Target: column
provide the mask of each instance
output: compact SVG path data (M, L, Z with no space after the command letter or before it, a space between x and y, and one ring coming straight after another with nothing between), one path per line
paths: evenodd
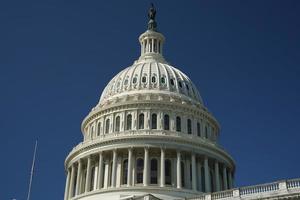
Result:
M99 163L98 170L98 183L97 188L100 189L103 187L103 177L104 173L103 168L103 154L101 151L99 154L99 161L98 165Z
M149 181L148 180L149 168L148 170L149 166L148 168L149 164L149 149L147 148L145 148L144 157L144 164L143 179L143 184L144 186L148 186Z
M223 184L224 190L227 190L228 189L227 176L227 170L225 165L223 168Z
M192 161L192 188L193 190L197 190L197 183L196 176L197 178L196 173L196 158L195 153L192 153L191 159Z
M202 191L202 167L201 162L199 159L197 165L197 170L198 184L198 190L201 191Z
M128 187L131 186L132 182L132 148L129 148L128 151L128 164L127 179L127 185Z
M190 189L191 187L191 162L189 158L187 156L185 159L185 167L186 165L185 170L185 184L186 188Z
M228 178L229 188L227 189L229 189L233 188L232 179L232 173L230 169L228 172Z
M177 151L177 188L180 189L181 189L182 185L180 184L182 183L181 176L181 155L180 151Z
M112 171L112 177L111 175L112 180L111 183L112 187L116 187L116 178L117 162L117 151L115 150L113 150L113 156Z
M76 186L76 190L75 195L79 195L80 193L80 183L81 185L80 181L82 169L82 163L80 159L78 162L77 175Z
M70 185L70 174L71 176L70 171L71 170L67 169L67 175L65 189L64 200L67 200L68 198L69 191Z
M68 198L72 198L74 193L74 184L75 174L75 170L74 163L71 168L71 176L70 180L69 193Z
M211 192L210 178L209 169L208 163L208 159L209 158L205 157L204 161L204 165L205 181L205 192Z
M160 165L161 163L160 170L160 179L161 177L160 181L161 180L160 186L163 187L165 186L165 151L162 147L161 149L161 158Z
M216 192L220 191L220 182L219 169L219 165L218 161L215 161L215 170L214 168L215 176L215 190Z
M85 186L85 192L89 192L90 191L91 175L91 156L88 156L87 167L86 183Z

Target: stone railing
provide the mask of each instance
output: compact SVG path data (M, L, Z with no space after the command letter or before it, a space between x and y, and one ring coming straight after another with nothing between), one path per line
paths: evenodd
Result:
M217 192L205 194L198 196L190 198L187 199L191 200L215 200L222 199L226 200L235 199L237 200L242 199L261 199L273 197L283 197L296 196L300 197L300 178L296 179L293 179L281 181L270 183L258 185L244 187L228 190Z

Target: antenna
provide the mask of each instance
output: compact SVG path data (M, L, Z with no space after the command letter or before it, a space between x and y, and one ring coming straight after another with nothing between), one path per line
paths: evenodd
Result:
M35 164L36 154L37 146L38 142L36 139L35 145L33 157L32 167L31 168L30 178L28 191L27 200L30 200L31 191L33 176Z

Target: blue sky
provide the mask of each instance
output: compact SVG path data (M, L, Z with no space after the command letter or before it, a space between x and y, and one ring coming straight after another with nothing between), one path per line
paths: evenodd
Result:
M146 15L150 2L137 0L133 1L47 1L43 0L29 1L0 1L0 113L0 131L1 135L0 150L1 164L0 199L7 200L14 198L18 200L25 199L35 139L39 140L37 159L32 195L32 200L45 200L62 199L65 185L64 160L69 151L82 140L80 125L82 120L97 102L105 85L120 70L132 64L139 54L138 36L146 30L147 19ZM166 59L188 75L197 86L207 107L219 121L222 127L220 142L236 160L236 185L241 186L299 177L300 162L299 158L300 70L300 1L281 1L274 0L257 1L193 1L156 1L158 29L167 37L164 52Z

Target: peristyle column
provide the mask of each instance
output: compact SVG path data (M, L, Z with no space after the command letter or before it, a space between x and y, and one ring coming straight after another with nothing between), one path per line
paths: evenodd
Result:
M90 191L91 175L91 156L88 156L87 167L86 183L85 186L85 192L89 192Z
M180 189L182 188L181 182L182 184L181 175L181 152L179 151L177 151L177 188Z
M75 174L75 168L74 164L72 164L71 171L71 176L70 180L69 193L68 198L72 198L74 193L74 188Z
M160 164L161 164L160 168L161 176L160 175L161 181L160 186L163 187L165 186L165 151L162 147L161 150L161 160Z
M99 161L98 165L99 163L98 170L98 184L97 188L100 189L103 187L103 178L104 174L103 167L103 154L101 151L99 154Z
M80 183L81 185L80 181L82 168L82 163L80 159L79 159L78 163L77 174L76 186L76 190L75 194L78 195L80 194Z
M210 177L209 170L208 161L208 157L205 157L204 160L204 165L205 181L205 192L211 192Z
M220 183L219 168L219 164L217 160L215 162L215 170L214 168L215 172L215 189L217 192L220 191Z
M192 153L191 159L192 161L192 188L193 190L197 190L197 183L196 176L197 178L196 173L196 157L195 153Z
M64 200L67 200L68 198L70 183L70 175L71 177L70 171L71 170L67 169L67 175L65 189Z
M128 151L128 167L127 171L128 169L127 174L127 186L131 186L132 182L132 148L129 148Z
M227 170L225 165L224 164L223 171L223 184L224 190L227 190L228 189L227 174Z
M112 171L112 187L116 187L116 179L117 163L117 153L116 149L114 150L113 151L113 156Z
M148 186L149 182L148 177L149 171L148 167L149 169L149 149L147 148L145 148L144 153L144 163L143 178L143 184L144 186Z

